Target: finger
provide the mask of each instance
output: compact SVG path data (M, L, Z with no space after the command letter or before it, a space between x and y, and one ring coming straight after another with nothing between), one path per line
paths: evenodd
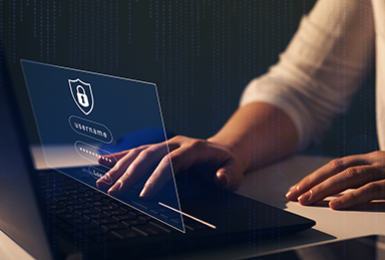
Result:
M373 170L373 166L357 166L355 167L351 167L340 173L336 175L331 177L323 182L317 185L310 190L299 197L298 200L301 205L310 205L322 200L327 197L333 195L337 194L349 188L355 188L360 187L365 184L369 182L380 180L382 177L374 174L368 174Z
M372 164L377 164L375 163L379 161L379 159L384 157L384 153L385 153L384 151L375 151L367 154L365 154L365 157L368 159L366 160Z
M172 180L173 176L170 157L167 154L161 161L160 163L154 172L149 178L146 182L140 194L140 197L144 199L150 199L155 197L163 188L168 182Z
M382 181L371 182L360 188L356 190L350 192L340 197L333 200L329 203L330 208L335 210L340 209L345 209L353 206L362 204L367 203L375 199L385 199L385 180L380 180Z
M181 147L173 151L168 155L163 157L160 163L153 173L146 182L140 194L140 197L146 199L150 199L156 196L165 185L171 180L173 175L172 170L176 173L185 171L191 167L195 164L201 163L202 159L199 152L192 152L188 146L186 147ZM186 156L187 152L190 155Z
M105 189L111 186L112 185L108 185L108 183L115 183L119 178L126 170L133 161L143 149L146 149L143 147L141 148L134 149L127 151L125 151L126 155L125 155L116 163L114 167L110 170L102 177L98 179L96 183L97 187L101 189Z
M117 161L118 161L124 157L129 151L125 151L121 152L108 155L100 155L98 158L98 163L102 165L104 165L110 167L115 165Z
M113 167L116 163L118 160L114 157L111 155L99 155L98 158L98 163L101 165L109 167Z
M240 185L242 181L243 175L239 173L239 167L235 160L228 160L216 173L215 179L215 183L220 187L226 189L234 190L238 188Z
M113 167L116 163L126 155L129 151L124 151L122 152L113 154L105 155L99 155L98 159L98 163L105 166L109 167Z
M140 181L143 177L147 175L152 168L168 153L167 144L165 142L150 146L146 149L142 150L127 168L124 173L119 179L107 192L111 195L118 195L128 191L134 187L136 183Z
M296 201L298 197L308 191L313 187L334 175L350 167L358 166L367 164L367 158L362 155L354 155L338 159L334 159L311 174L307 176L294 186L294 188L287 193L286 196L289 200Z

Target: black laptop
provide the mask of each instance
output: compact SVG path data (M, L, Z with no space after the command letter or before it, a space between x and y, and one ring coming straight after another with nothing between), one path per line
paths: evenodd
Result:
M0 90L1 122L0 133L1 157L0 174L1 178L0 187L2 192L1 205L1 229L30 253L38 259L61 259L75 255L85 259L94 259L98 258L115 259L122 257L144 258L169 253L171 244L173 252L195 248L219 245L249 240L251 236L262 238L275 237L300 231L312 227L315 222L271 206L219 189L189 175L180 175L172 186L172 191L179 191L176 197L171 196L169 191L161 200L168 206L172 205L173 199L177 199L177 204L173 205L171 211L166 211L160 204L139 200L137 191L131 191L128 197L113 198L92 184L97 180L90 169L99 167L90 161L89 165L59 168L48 170L36 171L33 166L15 97L15 88L6 69L6 63L3 63L2 82ZM64 148L53 149L48 145L45 156L47 164L52 164L51 154ZM49 65L27 62L40 68L47 66L65 72L71 69ZM119 79L128 89L130 84L129 79ZM52 119L44 123L49 127L56 122ZM94 75L90 72L76 71L76 73ZM72 149L76 152L80 148L75 145ZM110 76L97 74L101 78ZM75 135L83 136L75 131ZM68 85L65 90L70 92Z

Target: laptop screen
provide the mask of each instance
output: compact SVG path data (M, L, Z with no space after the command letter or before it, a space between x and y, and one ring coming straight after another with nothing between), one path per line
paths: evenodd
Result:
M139 195L148 178L154 171L163 157L168 157L167 135L164 126L156 85L151 83L78 70L30 61L22 60L22 67L40 138L41 145L33 147L35 154L39 154L36 165L41 168L53 168L71 177L144 213L183 232L184 228L171 161L162 172L162 178L166 184L156 196L150 199L141 199ZM122 182L120 192L112 194L107 192L119 179L114 175L110 175L110 171L126 151L138 150L146 144L161 143L151 160L138 165L135 171L130 183ZM120 175L129 174L128 170Z

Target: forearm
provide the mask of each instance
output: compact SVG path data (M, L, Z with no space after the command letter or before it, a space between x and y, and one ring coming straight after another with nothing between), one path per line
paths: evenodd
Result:
M254 102L239 108L219 132L208 140L208 141L220 144L228 148L235 156L241 165L243 171L249 171L272 162L289 155L295 151L298 140L298 133L291 119L280 109L273 105L262 102Z

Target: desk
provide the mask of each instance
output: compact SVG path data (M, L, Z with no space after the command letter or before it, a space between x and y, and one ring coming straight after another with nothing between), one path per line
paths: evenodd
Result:
M334 211L327 207L327 203L320 203L315 206L304 207L295 202L288 202L284 196L290 186L296 183L305 176L326 163L330 161L330 158L312 157L306 156L294 156L290 158L266 167L259 171L245 174L242 186L235 192L242 195L271 205L302 216L315 220L316 224L312 229L288 236L285 236L278 239L267 239L258 244L244 243L226 247L226 249L220 251L213 249L196 252L191 252L187 255L179 255L177 259L235 259L249 257L291 248L299 248L311 244L321 244L326 242L363 236L374 234L380 234L385 235L385 206L383 201L378 201L366 207L356 207L347 211ZM4 233L0 232L0 258L5 260L12 259L33 259L32 257L11 240Z

